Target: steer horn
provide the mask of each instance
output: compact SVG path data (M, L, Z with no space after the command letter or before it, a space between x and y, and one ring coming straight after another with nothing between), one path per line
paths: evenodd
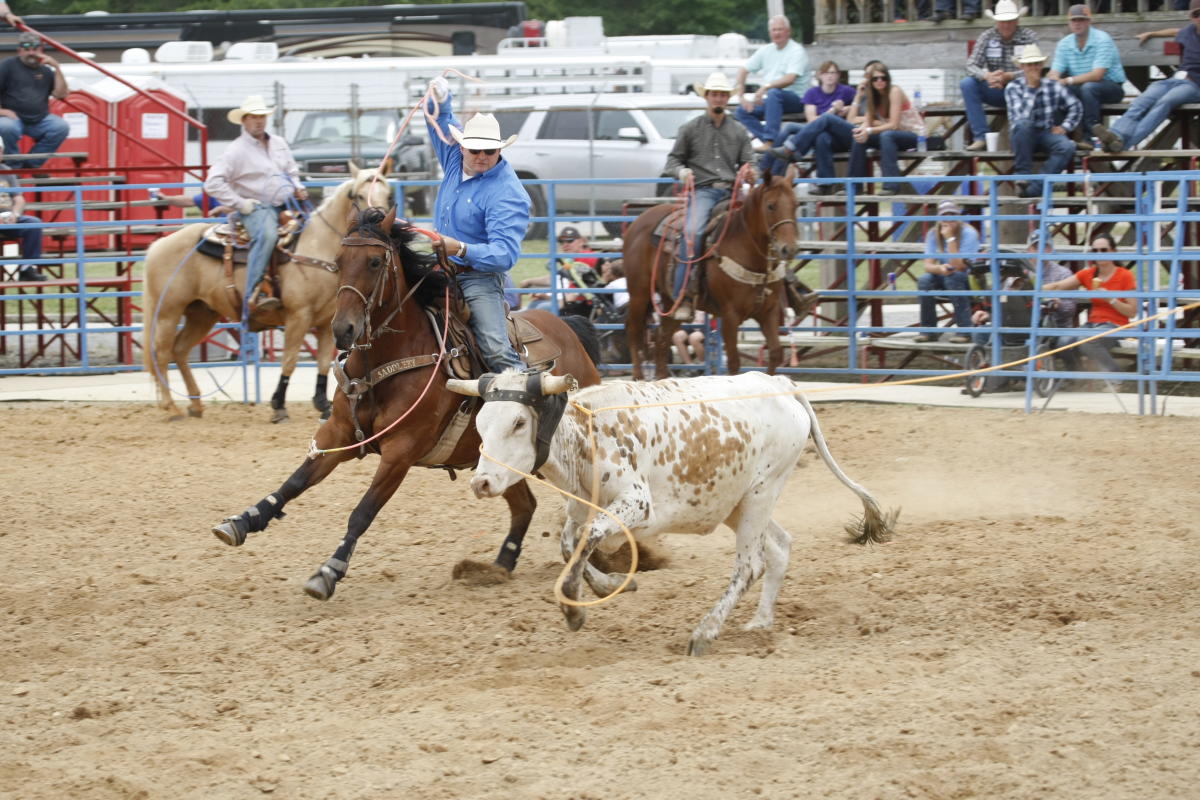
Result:
M453 392L463 395L479 397L480 395L479 380L472 380L454 379L447 379L446 388Z
M559 376L547 373L543 373L541 377L541 386L543 395L551 395L574 391L578 389L578 382L572 375L568 374Z

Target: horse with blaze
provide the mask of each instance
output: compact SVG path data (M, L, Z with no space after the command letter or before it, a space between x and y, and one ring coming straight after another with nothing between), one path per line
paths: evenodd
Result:
M451 277L434 268L435 257L417 253L409 246L416 234L407 224L395 225L395 208L386 213L378 209L366 209L352 223L338 259L341 279L331 326L339 349L348 351L329 421L318 427L304 462L275 492L213 528L213 533L226 545L241 546L249 534L264 530L273 519L283 516L283 507L329 475L342 462L376 453L380 460L369 487L349 517L346 534L333 554L306 582L304 592L317 599L327 600L347 573L354 546L415 465L467 470L478 462L480 440L473 421L480 405L463 407L463 398L447 389L442 332L432 327L424 308L447 305ZM558 350L552 373L577 375L584 385L598 384L600 378L593 359L598 357L598 342L590 321L575 316L561 319L546 311L518 312L537 327L551 350ZM527 484L519 480L503 493L512 517L509 532L495 563L508 573L515 568L521 545L537 504ZM461 407L470 413L470 424L448 442L443 434L454 428Z
M768 354L768 374L783 363L783 349L779 334L784 306L791 291L785 281L787 265L799 248L794 185L797 173L793 163L784 176L767 175L739 202L737 188L726 219L713 218L708 242L692 269L703 269L703 286L698 307L721 318L728 373L735 374L740 370L740 356L737 346L737 329L745 319L756 319L762 330ZM675 256L660 239L668 239L683 226L669 223L659 238L660 224L680 208L675 204L662 204L645 210L625 231L623 255L629 296L627 332L635 381L643 379L647 320L659 296L660 309L670 309L674 296ZM669 376L668 353L672 336L681 324L668 313L661 313L656 344L656 376L661 379ZM796 297L792 305L813 304L815 294L805 298Z

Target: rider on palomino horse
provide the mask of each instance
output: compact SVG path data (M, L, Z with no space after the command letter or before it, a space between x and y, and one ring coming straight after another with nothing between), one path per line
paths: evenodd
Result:
M307 190L300 184L298 167L285 140L280 136L270 134L266 131L268 118L275 110L267 105L261 96L253 95L246 98L240 107L229 112L227 116L231 123L242 126L243 132L222 154L214 164L204 185L205 191L225 206L236 209L251 240L247 261L244 307L252 314L279 309L281 301L275 296L259 298L259 288L277 242L280 210L292 196L303 202L308 196Z
M482 359L489 370L498 374L509 368L525 368L507 336L503 279L516 263L530 216L531 201L510 164L499 153L517 139L515 135L501 141L498 120L491 114L476 114L463 127L452 114L452 98L447 81L440 76L430 81L427 105L429 134L445 174L437 195L434 219L446 259L457 268L457 282L470 309L470 323ZM448 131L459 146L446 143L439 134Z
M684 286L689 260L698 258L700 237L715 205L730 198L737 174L743 165L752 164L755 156L748 133L742 124L725 113L732 89L726 75L714 71L697 90L707 101L707 113L692 120L681 127L667 160L663 175L676 177L686 185L691 178L696 188L690 202L679 254L674 287L678 303L673 315L676 320L691 322L693 315L694 298L699 284L699 263L692 264L688 286Z

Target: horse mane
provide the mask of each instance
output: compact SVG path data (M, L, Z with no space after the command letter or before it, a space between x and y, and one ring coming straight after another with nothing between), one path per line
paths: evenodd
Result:
M362 211L348 232L391 241L395 247L406 279L410 287L421 283L414 296L419 305L424 306L438 303L450 282L449 276L443 271L436 269L437 258L434 254L416 252L410 245L418 234L411 224L403 220L397 220L390 231L385 231L381 225L389 212L378 208L369 208Z

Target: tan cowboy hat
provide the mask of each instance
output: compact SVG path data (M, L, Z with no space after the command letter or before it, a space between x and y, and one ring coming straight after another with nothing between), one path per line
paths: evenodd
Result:
M268 106L262 96L258 95L251 95L244 100L241 106L228 112L227 118L232 124L239 125L242 123L243 117L248 114L259 115L269 115L275 112L275 108Z
M1041 51L1037 43L1025 45L1020 55L1015 57L1014 61L1020 64L1045 62L1048 58Z
M985 10L984 14L988 17L996 21L1008 21L1015 20L1029 11L1028 6L1023 6L1018 9L1016 3L1011 0L998 0L995 5L995 10Z
M503 149L515 142L517 138L516 134L510 136L505 140L501 140L500 126L495 116L487 113L477 113L467 122L461 131L453 126L449 126L450 133L461 146L471 149Z
M717 71L711 73L703 83L696 83L692 85L697 95L704 96L710 91L714 91L732 93L733 89L726 75L722 72Z

